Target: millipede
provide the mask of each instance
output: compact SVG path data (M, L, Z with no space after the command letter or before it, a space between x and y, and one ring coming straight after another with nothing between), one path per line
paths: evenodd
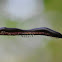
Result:
M0 35L11 35L9 36L14 35L12 36L21 35L42 35L49 36L53 37L62 38L62 34L53 30L49 28L43 27L31 29L25 30L17 28L13 28L1 27L0 30Z

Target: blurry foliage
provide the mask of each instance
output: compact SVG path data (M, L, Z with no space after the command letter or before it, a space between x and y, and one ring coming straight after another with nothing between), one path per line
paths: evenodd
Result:
M12 28L16 28L18 24L18 22L13 20L13 21L9 19L5 21L6 27Z
M52 11L58 11L62 12L62 0L44 0L44 2L46 10L49 10L47 11L52 10L50 11L54 10Z
M58 27L60 31L61 28L60 26L62 26L62 25L61 21L62 23L62 2L61 4L62 0L44 0L44 2L45 10L47 14L46 15L53 26L53 27L57 29Z
M0 0L1 5L2 4L8 1L9 0Z
M52 41L48 43L48 47L47 47L52 53L52 62L62 62L62 41L60 40L50 40Z
M46 15L49 20L51 23L53 28L56 29L56 30L61 32L62 34L62 0L44 0L45 9L45 13L48 13ZM52 62L62 62L62 40L60 39L52 39L52 40L48 42L48 47L47 48L51 51L52 55Z

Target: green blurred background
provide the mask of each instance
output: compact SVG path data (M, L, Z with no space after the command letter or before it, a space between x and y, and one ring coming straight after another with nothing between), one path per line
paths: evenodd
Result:
M42 27L47 27L57 31L61 33L62 33L62 26L61 28L62 24L62 0L0 0L0 27L9 27L24 29L28 29ZM32 37L26 36L23 37L19 36L0 36L0 62L62 62L62 39L55 38L51 37L43 36L36 36Z

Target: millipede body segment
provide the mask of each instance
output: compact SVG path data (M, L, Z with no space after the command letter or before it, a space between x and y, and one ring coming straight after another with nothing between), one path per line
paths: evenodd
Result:
M53 37L62 38L62 34L60 34L60 33L48 28L44 27L37 28L26 30L16 28L12 28L2 27L0 29L0 35L15 35L13 36L18 35L42 35L49 36Z

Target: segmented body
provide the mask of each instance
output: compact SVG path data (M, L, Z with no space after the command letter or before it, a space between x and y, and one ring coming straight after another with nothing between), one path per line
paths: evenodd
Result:
M15 28L11 28L3 27L1 28L0 29L0 35L43 35L55 37L62 38L62 34L60 34L60 33L50 29L45 27L37 28L26 30Z

